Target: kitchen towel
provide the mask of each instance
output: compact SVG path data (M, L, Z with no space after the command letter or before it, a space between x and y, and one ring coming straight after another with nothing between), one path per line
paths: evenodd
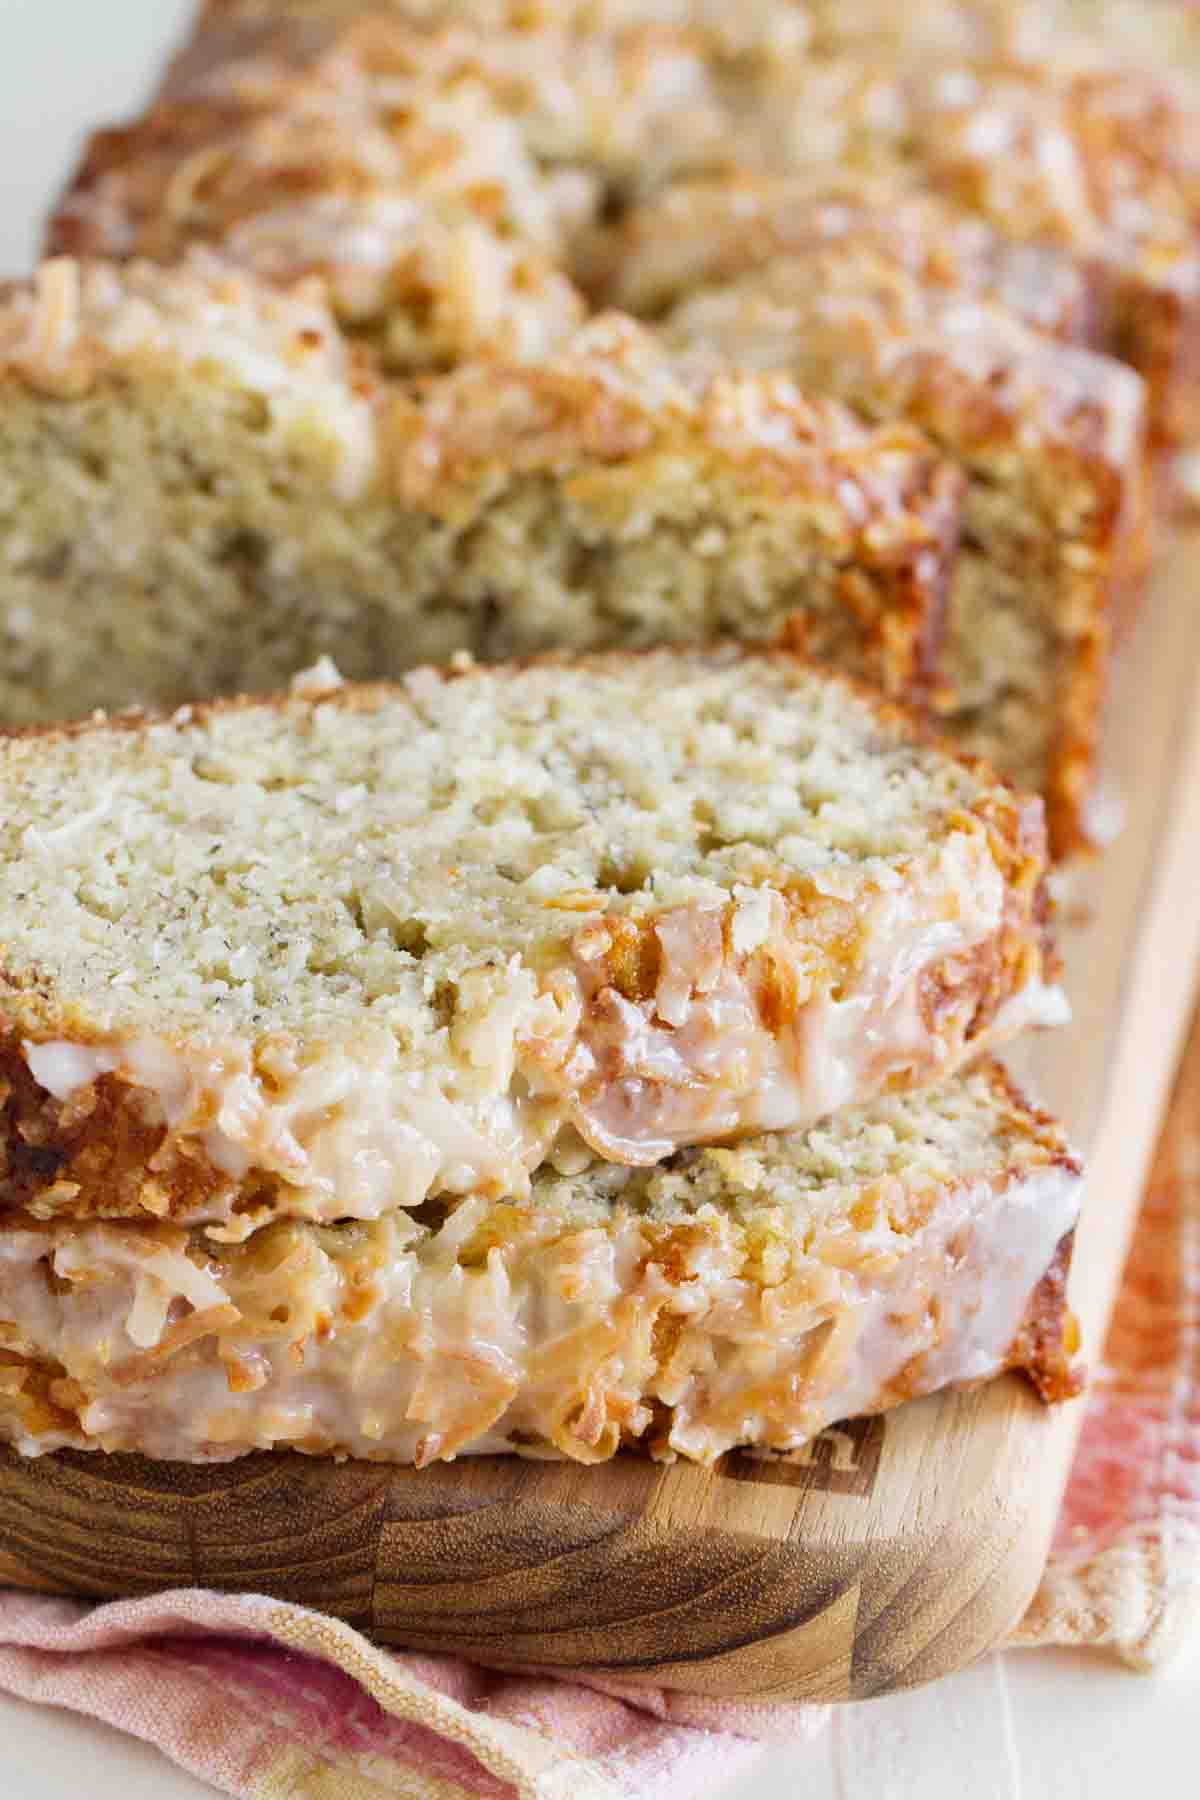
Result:
M1013 1641L1019 1645L1093 1645L1111 1649L1135 1666L1150 1668L1170 1655L1200 1607L1200 1019L1196 1021L1179 1073L1170 1110L1160 1139L1101 1365L1096 1371L1051 1557L1040 1588Z
M489 1673L455 1658L385 1652L342 1623L266 1598L190 1591L100 1606L30 1593L0 1592L0 1687L23 1697L88 1713L149 1741L219 1791L251 1800L617 1800L687 1800L727 1781L760 1754L762 1742L820 1731L828 1712L820 1707L718 1704L606 1683ZM1200 1596L1200 1023L1177 1083L1104 1358L1092 1393L1051 1561L1014 1645L1093 1644L1146 1668L1162 1660L1179 1640Z

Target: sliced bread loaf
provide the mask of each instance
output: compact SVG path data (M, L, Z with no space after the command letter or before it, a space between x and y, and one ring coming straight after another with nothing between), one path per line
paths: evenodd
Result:
M1063 51L1038 62L983 64L863 52L804 62L765 99L737 161L782 172L832 164L919 187L983 218L1004 239L1058 246L1074 260L1099 272L1108 303L1107 345L1147 379L1153 427L1167 437L1188 433L1196 420L1194 370L1200 351L1200 258L1196 246L1196 195L1188 148L1200 133L1200 111L1123 61Z
M248 2L209 7L153 110L131 133L100 134L52 227L52 248L112 255L177 255L185 242L218 236L249 211L316 192L384 185L430 193L571 260L580 226L681 176L750 171L797 175L813 167L868 172L934 193L983 218L1003 240L1059 248L1106 291L1108 345L1146 376L1156 431L1184 437L1195 431L1200 357L1200 253L1196 249L1199 106L1183 87L1052 22L1042 6L999 0L923 0L919 6L753 5L737 9L664 3L430 6L399 0L367 7L329 0L293 7ZM488 139L491 177L483 180L469 146ZM421 149L426 134L444 146L439 156Z
M527 1200L467 1198L448 1210L329 1226L275 1222L235 1245L167 1224L49 1223L12 1213L0 1218L3 1305L0 1435L30 1455L70 1445L205 1462L272 1448L424 1464L463 1453L516 1449L598 1463L626 1444L709 1462L738 1444L793 1451L834 1421L1017 1367L1051 1400L1073 1393L1074 1326L1063 1302L1067 1259L1079 1197L1078 1169L1056 1126L1026 1108L994 1066L916 1096L886 1098L803 1135L754 1138L734 1149L687 1150L653 1171L590 1162L569 1176L542 1169Z
M216 95L209 66L178 105L158 107L139 122L94 134L73 185L55 213L49 235L54 251L84 258L143 257L174 263L197 243L219 248L224 259L276 281L320 274L342 328L375 344L394 369L446 366L477 353L532 357L549 351L583 321L587 309L565 270L568 246L596 209L599 182L582 171L542 171L515 125L463 69L455 80L431 46L427 69L401 55L371 56L372 37L359 27L305 78L289 60L306 40L298 22L281 34L279 68L259 54L221 68L227 82Z
M704 286L674 306L661 325L668 347L700 370L732 366L789 373L809 392L835 395L877 422L903 419L920 426L968 477L961 552L952 589L942 712L967 747L998 760L1020 783L1046 793L1054 851L1065 855L1086 841L1110 637L1110 601L1141 564L1147 537L1143 387L1135 372L1105 356L1054 342L966 291L915 277L889 252L858 236L813 242L807 253L777 257L727 283Z
M868 429L837 403L807 402L789 380L724 377L693 391L647 332L619 316L594 321L558 354L531 366L482 360L417 389L383 382L368 353L349 349L315 289L279 290L201 258L182 268L51 263L0 301L0 718L13 724L133 703L174 704L199 694L276 686L327 651L354 677L387 676L464 649L486 657L706 639L720 633L763 641L790 629L812 649L906 697L922 689L936 653L957 532L962 480L912 428Z
M160 722L106 721L0 742L0 1028L3 1032L5 1189L10 1203L42 1215L154 1216L219 1222L235 1237L272 1215L369 1218L446 1191L520 1195L542 1159L591 1151L619 1162L650 1165L686 1144L806 1125L844 1105L938 1078L1025 1025L1061 1016L1047 941L1043 810L979 768L921 743L899 711L794 657L724 648L415 674L404 683L194 709Z

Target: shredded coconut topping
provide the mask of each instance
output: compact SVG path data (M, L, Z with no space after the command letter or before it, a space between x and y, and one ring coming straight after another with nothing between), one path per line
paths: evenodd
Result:
M517 1446L596 1463L642 1437L658 1452L711 1461L736 1444L794 1450L830 1422L954 1382L980 1380L1004 1365L1033 1290L1075 1219L1079 1184L1068 1162L1028 1142L1009 1165L993 1140L981 1168L937 1189L921 1182L920 1111L843 1124L895 1143L895 1173L844 1187L797 1184L786 1206L788 1139L712 1154L698 1171L653 1175L641 1204L620 1170L589 1199L586 1177L550 1181L531 1209L467 1199L438 1230L396 1214L370 1225L269 1225L243 1244L220 1247L167 1226L6 1226L0 1234L8 1350L24 1368L0 1395L0 1431L28 1455L70 1445L215 1461L274 1446L418 1463ZM740 1188L755 1208L741 1215L733 1201ZM911 1150L891 1133L916 1130ZM670 1418L653 1436L654 1411ZM947 1124L960 1102L946 1095ZM1005 1109L990 1102L996 1130Z

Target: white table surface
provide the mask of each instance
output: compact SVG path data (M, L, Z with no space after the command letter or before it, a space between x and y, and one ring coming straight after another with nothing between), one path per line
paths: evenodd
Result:
M1140 1678L1097 1656L1043 1651L996 1657L934 1688L840 1711L825 1737L794 1750L773 1750L721 1800L922 1800L1139 1800L1139 1796L1200 1796L1200 1636L1188 1654L1162 1675ZM84 121L115 120L137 106L166 47L190 10L189 0L0 0L0 273L19 273L30 263L48 200L67 176ZM193 1800L210 1791L174 1769L158 1753L91 1722L0 1696L0 1800Z

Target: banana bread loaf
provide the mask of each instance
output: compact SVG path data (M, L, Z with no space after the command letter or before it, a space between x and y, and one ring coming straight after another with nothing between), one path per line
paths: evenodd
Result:
M91 254L170 256L197 238L218 241L244 217L318 193L385 187L435 198L573 263L580 234L601 210L619 209L682 175L853 170L916 187L982 217L1001 239L1058 248L1108 300L1107 345L1146 376L1155 430L1174 438L1196 430L1200 331L1197 165L1200 106L1185 88L1079 34L1050 27L1039 6L989 0L929 0L914 7L770 4L739 9L736 21L711 5L360 5L335 0L287 8L252 3L210 6L152 109L138 125L95 139L51 229L51 249ZM487 142L486 176L473 146Z
M763 640L784 632L898 695L918 695L935 664L957 536L962 479L911 427L868 428L837 402L806 401L787 378L723 376L694 390L676 378L669 355L633 320L596 318L556 355L528 365L480 360L415 388L385 381L369 352L346 345L318 290L278 289L200 258L182 267L53 263L0 298L0 718L13 724L134 703L175 704L195 695L277 686L325 652L356 677L388 675L465 649L485 657L732 636Z
M171 260L199 241L270 280L320 273L343 328L369 339L393 372L449 368L448 385L422 403L486 438L490 359L569 362L586 293L666 321L672 348L711 349L705 380L739 357L786 370L806 389L831 391L877 421L914 418L971 477L949 652L938 665L939 605L951 532L937 500L895 594L843 563L861 619L828 602L832 568L805 548L807 646L909 698L931 689L950 728L1048 797L1053 847L1064 856L1090 841L1090 789L1114 595L1136 594L1145 567L1147 483L1136 385L1099 359L1048 352L1034 331L1112 348L1146 375L1148 424L1166 436L1187 430L1200 348L1199 198L1192 157L1200 116L1164 82L1044 26L1037 9L1001 0L921 0L902 20L880 3L751 6L734 21L710 5L587 3L275 7L230 0L211 6L144 121L98 139L54 227L58 246ZM541 623L514 631L507 576L485 526L486 598L456 545L441 633L423 613L413 657L646 641L718 629L756 636L777 628L780 611L740 556L720 598L696 566L708 519L669 502L647 520L637 554L576 554L575 534L550 527L551 561L586 570L584 600L558 566L523 609ZM251 527L234 538L252 552L257 619L278 645L275 533ZM612 587L632 574L671 599L602 600L622 623L594 633L591 583L601 566ZM302 632L300 661L328 647L358 676L399 667L386 615L375 660ZM858 337L824 321L814 288L831 270L839 307L860 273L865 287ZM244 679L268 686L288 671L258 657ZM387 615L386 576L372 571L365 604ZM331 583L335 613L353 612L340 567ZM544 575L546 560L524 539L521 554ZM42 614L17 591L17 617ZM801 346L782 359L771 334ZM680 588L705 599L680 607Z

